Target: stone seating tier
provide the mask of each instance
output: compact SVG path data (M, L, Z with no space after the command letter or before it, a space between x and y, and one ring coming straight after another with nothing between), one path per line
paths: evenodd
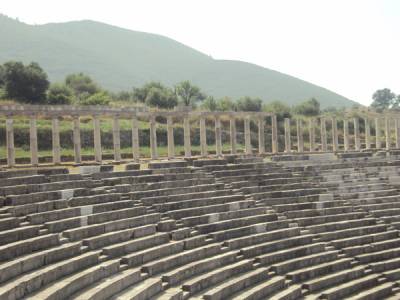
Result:
M11 170L1 183L0 192L4 197L0 211L0 299L228 299L299 299L303 298L336 299L349 297L364 299L373 299L398 296L400 244L400 210L396 177L400 174L397 161L390 157L379 157L366 153L335 157L330 154L298 155L270 161L252 156L192 160L151 162L147 167L136 163L124 171L112 172L95 168L87 174L69 174L62 168L19 172Z

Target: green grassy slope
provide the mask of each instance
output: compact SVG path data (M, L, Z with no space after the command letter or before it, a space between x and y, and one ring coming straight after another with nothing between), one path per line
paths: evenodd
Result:
M355 103L344 97L325 89L293 77L255 65L238 61L216 60L198 51L171 39L158 35L128 30L93 21L80 21L64 23L40 25L28 25L0 15L0 63L9 60L36 61L45 69L52 81L61 81L68 74L75 72L84 72L89 74L105 88L116 91L142 85L146 81L155 80L171 85L187 79L198 85L207 93L218 97L227 96L235 98L246 95L261 97L264 101L281 100L291 105L315 96L321 103L322 107L333 106L350 106Z

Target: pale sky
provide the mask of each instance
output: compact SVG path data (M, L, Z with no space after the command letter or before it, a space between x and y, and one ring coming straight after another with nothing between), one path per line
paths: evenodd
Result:
M95 0L0 0L0 12L9 16L30 24L39 24L87 19L103 22L129 29L160 34L167 36L203 52L217 59L227 59L247 61L297 77L329 89L368 106L375 90L387 87L400 94L400 0L193 0L115 0L111 1Z

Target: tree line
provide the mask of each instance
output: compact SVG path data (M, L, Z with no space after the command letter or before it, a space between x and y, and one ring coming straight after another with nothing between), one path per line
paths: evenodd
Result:
M0 98L14 100L21 103L59 105L66 104L89 105L107 105L114 101L142 103L147 106L162 109L172 109L179 105L195 107L210 111L262 111L278 113L278 118L290 117L293 113L308 116L313 116L321 113L320 104L314 97L292 107L280 101L276 101L266 104L259 98L246 96L238 99L227 97L217 98L207 95L197 86L186 80L179 83L172 87L166 86L159 82L152 81L128 91L112 92L105 90L88 75L83 73L68 74L62 82L50 83L46 72L36 63L25 64L17 61L9 61L0 66Z

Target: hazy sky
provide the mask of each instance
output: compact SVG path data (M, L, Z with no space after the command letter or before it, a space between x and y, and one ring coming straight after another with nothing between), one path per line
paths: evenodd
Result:
M99 21L134 30L156 33L170 37L212 56L217 59L230 59L246 61L289 74L324 87L364 104L370 104L372 93L377 89L387 87L400 94L400 0L394 0L220 0L116 0L110 1L96 0L0 0L0 12L30 24L38 24L86 19Z

